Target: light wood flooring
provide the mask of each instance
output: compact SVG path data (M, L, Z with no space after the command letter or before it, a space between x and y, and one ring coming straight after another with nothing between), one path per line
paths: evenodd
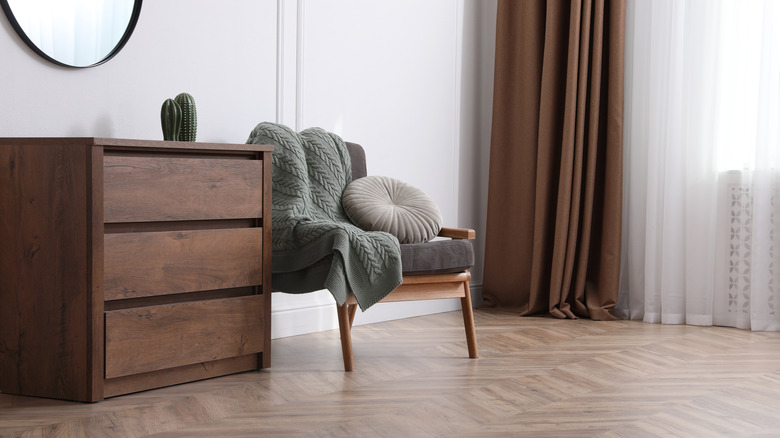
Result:
M353 331L356 372L343 373L337 330L273 341L272 368L109 399L93 405L0 394L0 436L7 437L257 437L287 436L344 437L415 437L419 436L468 437L645 437L668 436L711 437L780 437L780 333L751 332L734 329L654 325L628 321L602 322L523 318L511 314L475 312L480 359L468 360L460 313L456 312L357 327Z

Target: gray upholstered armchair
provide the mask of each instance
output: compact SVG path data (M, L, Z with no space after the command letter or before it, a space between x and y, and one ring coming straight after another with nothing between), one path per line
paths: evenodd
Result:
M470 229L442 228L438 236L452 238L448 240L436 240L423 243L401 244L403 283L379 302L390 302L450 298L460 298L465 329L469 358L478 358L478 353L469 284L471 276L469 270L474 265L474 254L471 239L475 239L475 231ZM354 362L351 338L351 330L357 307L357 300L351 295L343 305L337 307L345 371L351 371L354 367ZM367 175L365 151L360 145L348 142L347 146L351 161L353 181Z

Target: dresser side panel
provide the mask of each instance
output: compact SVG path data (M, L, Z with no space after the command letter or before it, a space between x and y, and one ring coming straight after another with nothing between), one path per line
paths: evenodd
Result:
M54 144L3 144L0 148L0 237L4 247L0 257L0 341L0 392L87 401L93 398L88 392L90 369L88 350L91 337L88 327L90 293L88 280L90 249L87 239L91 220L88 216L88 176L90 145L64 142Z

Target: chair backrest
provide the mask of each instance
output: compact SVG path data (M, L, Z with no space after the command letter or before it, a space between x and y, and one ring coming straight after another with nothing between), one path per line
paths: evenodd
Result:
M355 143L345 142L351 159L352 181L367 176L366 158L364 150L361 145Z

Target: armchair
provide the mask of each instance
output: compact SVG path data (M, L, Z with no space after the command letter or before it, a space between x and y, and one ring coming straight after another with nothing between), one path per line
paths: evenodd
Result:
M442 228L438 235L452 240L436 240L423 243L401 244L401 251L403 282L378 303L449 298L460 298L469 357L478 358L478 352L469 283L471 276L469 270L475 261L471 240L475 238L475 231L471 229L451 228ZM343 358L345 371L351 371L355 368L351 337L352 326L357 309L357 302L354 295L350 295L344 304L337 307ZM365 151L359 144L346 142L351 161L353 181L367 175Z
M290 293L306 293L327 288L336 300L345 371L354 370L351 331L357 307L365 309L379 302L456 298L461 300L469 356L474 359L478 356L469 286L470 274L468 270L474 264L473 230L448 228L441 229L441 216L434 202L419 190L399 181L384 177L367 178L365 152L358 144L346 143L339 137L320 128L310 128L298 133L283 125L262 121L250 133L248 144L274 144L273 165L273 243L272 281L275 289ZM451 239L433 239L438 234Z

